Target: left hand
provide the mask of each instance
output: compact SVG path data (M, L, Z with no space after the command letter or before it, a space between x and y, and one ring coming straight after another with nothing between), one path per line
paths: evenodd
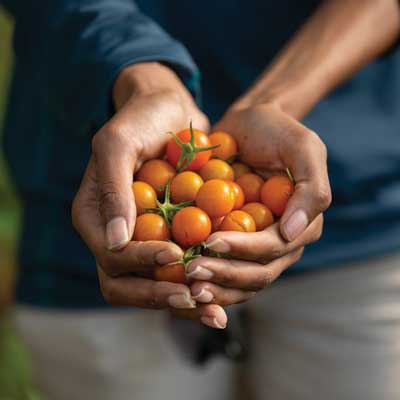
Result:
M228 232L217 232L211 235L207 241L208 248L233 258L229 260L220 258L200 257L193 261L188 268L189 277L195 280L191 287L192 296L199 302L226 305L242 302L252 297L255 293L271 283L286 269L300 259L304 246L319 239L322 233L323 219L322 213L330 205L331 195L327 169L327 159L326 148L316 133L310 130L287 114L277 104L267 103L262 105L250 106L237 104L231 107L213 129L227 131L235 137L239 145L241 159L265 177L279 173L284 174L287 166L290 170L296 183L295 191L288 203L284 213L279 221L265 230L254 233Z

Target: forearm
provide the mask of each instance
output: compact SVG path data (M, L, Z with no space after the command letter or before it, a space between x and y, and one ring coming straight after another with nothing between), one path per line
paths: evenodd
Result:
M253 104L259 102L277 101L284 110L296 118L301 118L326 94L351 76L366 64L381 54L392 46L398 37L400 29L400 8L397 0L326 0L317 10L286 46L244 97L239 102L243 104Z
M113 87L112 94L114 105L117 110L121 108L133 95L140 95L147 96L161 92L170 94L179 98L183 102L190 103L194 105L194 101L191 95L175 72L169 66L156 62L142 62L137 64L129 65L120 72L115 80Z

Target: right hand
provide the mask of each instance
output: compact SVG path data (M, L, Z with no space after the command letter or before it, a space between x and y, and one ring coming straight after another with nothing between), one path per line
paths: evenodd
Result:
M73 224L95 257L101 289L106 301L114 305L132 306L150 308L194 309L196 305L187 286L166 282L158 282L136 275L156 265L177 261L182 255L182 250L173 243L156 241L142 242L131 241L135 225L136 211L132 188L133 175L145 161L160 156L169 137L165 132L182 130L192 120L195 127L207 132L209 128L208 120L195 104L191 96L174 72L167 67L157 63L143 63L128 67L120 73L113 87L113 98L117 113L96 134L93 139L93 153L86 170L81 186L73 204L72 211ZM225 326L227 321L225 311L219 305L202 305L191 311L190 315L208 322L217 321L216 325Z

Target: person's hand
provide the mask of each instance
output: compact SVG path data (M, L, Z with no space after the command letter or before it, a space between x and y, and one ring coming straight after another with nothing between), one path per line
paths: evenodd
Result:
M150 308L165 308L190 309L196 306L187 286L165 282L157 282L144 277L149 268L178 260L182 255L182 250L172 243L152 241L146 242L131 242L135 224L136 212L132 188L133 175L145 160L159 157L169 137L167 131L177 131L188 126L190 119L196 128L208 131L208 120L196 106L191 96L174 73L168 67L155 63L142 63L127 68L118 76L113 89L113 99L117 111L113 118L100 129L93 138L93 155L88 165L81 186L73 204L72 211L73 224L94 255L97 265L99 280L102 292L107 302L113 305L132 306ZM211 305L204 307L200 307L195 311L198 318L217 320L222 327L226 325L226 316L222 308L216 305Z
M226 305L245 301L272 282L285 270L300 258L305 245L319 239L321 235L323 223L322 213L331 203L331 194L327 171L327 156L325 146L316 134L281 110L277 104L268 103L254 106L235 104L213 128L213 132L219 130L228 132L234 136L239 144L240 158L265 177L278 174L285 174L285 169L289 168L296 183L295 192L289 201L285 211L280 220L266 230L254 233L226 232L217 232L211 235L207 241L208 248L232 259L209 257L201 257L191 262L187 275L196 281L191 285L192 296L199 302Z

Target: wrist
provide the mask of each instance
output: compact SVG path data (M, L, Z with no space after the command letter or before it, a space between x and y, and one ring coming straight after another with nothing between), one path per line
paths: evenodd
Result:
M267 72L256 82L257 83L235 103L235 107L244 108L265 104L276 104L280 109L294 118L300 120L308 113L323 96L327 90L319 83L317 79L309 79L293 76L276 76L271 70L271 73Z
M190 96L190 94L174 71L167 66L157 62L145 62L131 65L125 68L120 72L115 81L112 92L112 98L116 109L120 108L133 96L146 96L161 92L165 92L169 91L180 95L184 97Z

